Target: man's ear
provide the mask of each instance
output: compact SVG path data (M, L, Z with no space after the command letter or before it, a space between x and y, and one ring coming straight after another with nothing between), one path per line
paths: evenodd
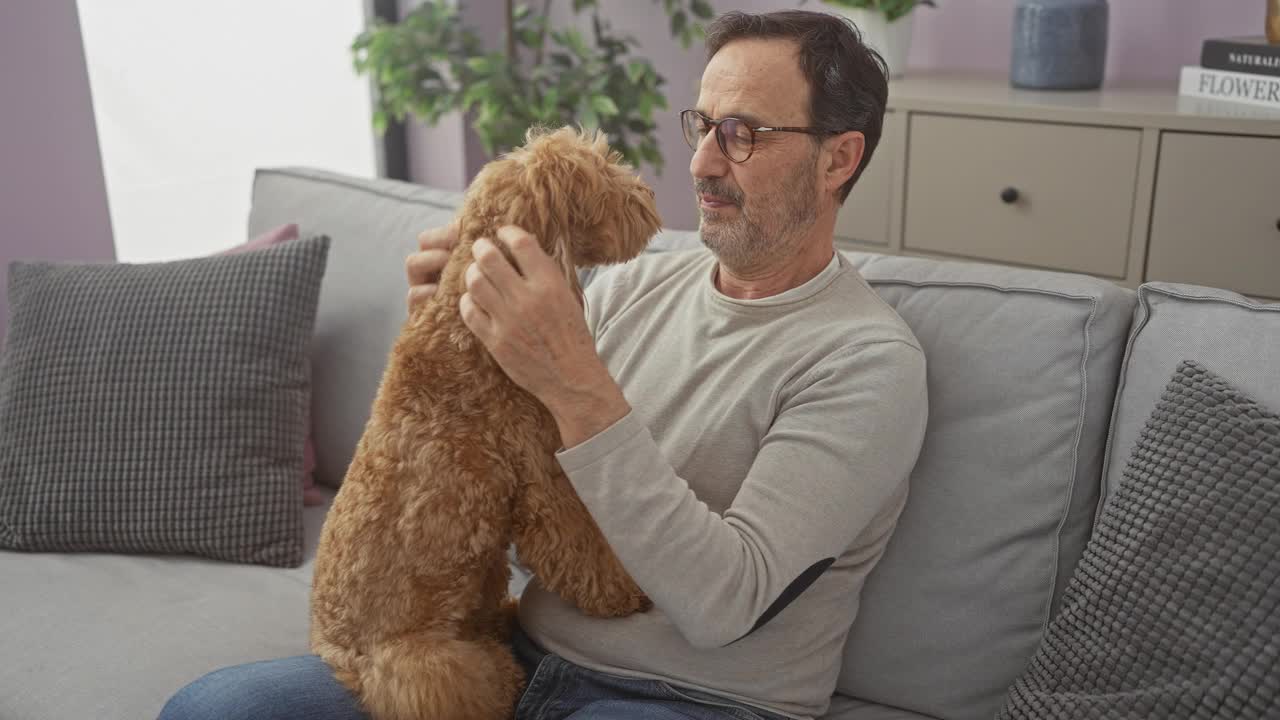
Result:
M821 168L823 184L828 191L835 192L852 177L859 167L865 152L865 135L859 131L848 131L832 137L826 141L826 152L824 156L827 160L825 166Z

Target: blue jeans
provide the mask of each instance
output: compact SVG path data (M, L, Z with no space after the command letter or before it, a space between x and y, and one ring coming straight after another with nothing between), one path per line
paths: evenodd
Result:
M627 678L585 669L544 651L518 630L512 640L516 657L525 670L529 682L516 707L515 720L634 720L783 720L778 716L709 694L675 687L660 681ZM306 655L234 666L209 673L179 690L162 709L158 720L370 720L355 698L333 676L328 666L316 655Z

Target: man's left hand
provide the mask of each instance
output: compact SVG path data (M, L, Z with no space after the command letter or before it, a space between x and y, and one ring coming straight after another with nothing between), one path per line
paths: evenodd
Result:
M535 237L515 226L505 226L498 231L496 239L478 238L472 246L475 261L465 272L465 291L459 305L463 322L476 335L509 377L543 403L557 420L565 447L571 447L608 427L631 409L598 355L577 298L556 263L541 249ZM505 243L517 266L515 268L494 243Z

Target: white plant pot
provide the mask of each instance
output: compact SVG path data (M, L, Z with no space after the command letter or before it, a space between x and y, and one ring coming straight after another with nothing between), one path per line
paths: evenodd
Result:
M853 21L862 33L864 42L880 53L886 62L891 77L901 77L904 73L911 44L914 25L914 11L890 23L884 14L878 10L847 8L838 8L840 12Z

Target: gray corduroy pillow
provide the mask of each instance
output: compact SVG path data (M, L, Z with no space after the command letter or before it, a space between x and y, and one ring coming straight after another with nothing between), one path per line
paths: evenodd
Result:
M10 330L0 368L0 547L28 551L193 554L226 561L292 567L302 563L301 497L296 483L302 469L309 396L309 348L330 239L319 236L239 254L148 264L11 263L9 270Z

